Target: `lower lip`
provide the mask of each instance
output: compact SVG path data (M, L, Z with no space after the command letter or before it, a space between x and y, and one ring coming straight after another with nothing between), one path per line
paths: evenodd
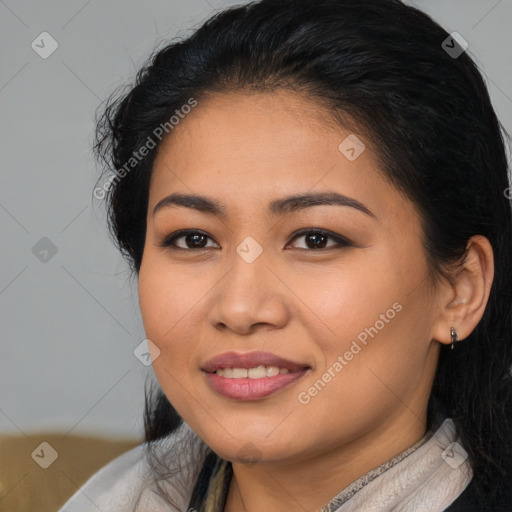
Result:
M220 394L231 399L240 400L258 400L269 396L279 391L295 382L305 375L308 369L302 371L268 377L264 377L259 379L243 378L233 379L220 376L215 373L206 373L208 382L213 389Z

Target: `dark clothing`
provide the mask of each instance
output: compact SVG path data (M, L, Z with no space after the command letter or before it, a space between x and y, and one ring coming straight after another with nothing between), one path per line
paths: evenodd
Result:
M495 512L495 509L492 509L487 505L481 501L475 491L474 479L472 479L468 486L461 494L444 512Z

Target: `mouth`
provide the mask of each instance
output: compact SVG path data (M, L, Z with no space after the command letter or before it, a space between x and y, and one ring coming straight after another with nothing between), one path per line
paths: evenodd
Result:
M216 392L226 397L237 400L255 400L267 397L289 386L301 378L311 369L310 365L297 363L266 352L256 352L243 354L231 352L216 357L207 362L201 369L205 373L210 387Z
M283 367L259 365L260 366L249 368L219 368L214 372L217 375L227 378L238 379L242 378L257 379L269 377L273 377L277 375L290 373L289 369Z

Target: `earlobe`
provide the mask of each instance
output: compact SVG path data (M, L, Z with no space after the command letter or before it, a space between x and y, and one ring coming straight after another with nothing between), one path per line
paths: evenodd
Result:
M444 344L454 345L458 340L463 340L469 336L483 316L488 300L494 275L494 259L492 247L488 239L481 235L473 235L468 242L463 262L455 271L450 283L443 284L444 291L438 295L440 314L434 327L433 338Z

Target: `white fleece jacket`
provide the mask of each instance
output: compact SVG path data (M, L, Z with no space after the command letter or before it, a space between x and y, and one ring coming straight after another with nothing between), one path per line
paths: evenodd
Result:
M322 510L326 512L442 512L462 493L472 479L472 471L465 451L456 437L455 424L447 418L435 433L418 447L394 464L387 463L363 476L335 496ZM168 450L173 445L178 448L190 443L180 461L172 460L168 467L177 473L165 482L166 489L169 489L177 507L171 507L154 492L155 488L143 450L142 444L118 457L94 474L68 501L58 512L187 512L191 494L205 456L205 446L185 422L176 432L158 443L157 450Z

